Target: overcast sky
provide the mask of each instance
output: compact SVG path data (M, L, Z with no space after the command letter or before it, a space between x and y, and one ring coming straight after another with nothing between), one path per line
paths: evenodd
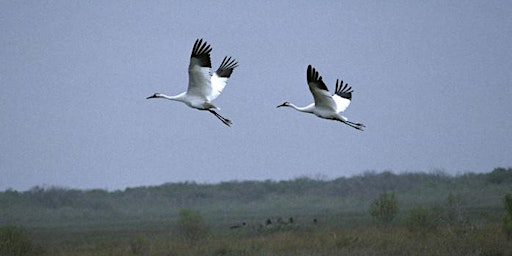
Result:
M450 174L470 172L490 172L494 167L512 167L512 1L157 1L0 1L0 189L27 190L34 186L54 186L85 189L97 188L112 190L144 185L158 185L168 182L192 181L213 183L234 180L292 179L303 176L329 178L358 175L368 171L427 172L442 170ZM214 103L221 108L220 113L234 122L230 129L209 113L192 109L181 103L158 99L146 100L147 96L157 92L174 95L186 90L188 79L187 69L193 44L197 38L203 38L212 45L212 64L216 69L225 55L233 56L240 62L223 93ZM337 77L347 82L354 88L352 103L344 114L352 121L365 123L366 130L361 132L335 121L330 121L276 106L287 100L303 107L313 101L306 83L307 64L315 66L332 92Z

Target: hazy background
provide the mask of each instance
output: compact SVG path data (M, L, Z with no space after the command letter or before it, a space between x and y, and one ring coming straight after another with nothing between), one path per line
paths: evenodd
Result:
M181 181L212 182L231 180L291 179L304 175L325 178L354 175L369 171L413 172L442 170L451 174L467 172L487 172L498 166L512 167L512 1L154 1L0 1L0 191L9 188L24 190L36 185L81 188L123 189L128 186L151 185ZM209 113L191 109L180 103L163 100L145 100L155 92L177 94L185 90L188 82L187 66L195 38L205 38L212 46L212 64L216 69L225 55L233 55L240 63L223 93L216 101L222 115L233 120L233 125L230 129ZM364 123L367 127L363 133L338 122L324 120L288 109L274 108L286 100L303 106L312 102L305 75L307 64L317 67L331 91L337 78L343 79L354 88L352 104L344 114L351 120Z

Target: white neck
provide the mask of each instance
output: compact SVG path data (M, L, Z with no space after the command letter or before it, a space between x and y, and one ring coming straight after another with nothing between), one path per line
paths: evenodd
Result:
M187 92L185 92L178 94L179 95L171 96L163 94L160 93L158 97L157 95L158 98L162 98L170 100L184 102L184 97L186 93Z
M308 113L313 113L314 107L314 103L311 104L304 107L299 107L291 103L290 102L288 106L293 108L298 111Z

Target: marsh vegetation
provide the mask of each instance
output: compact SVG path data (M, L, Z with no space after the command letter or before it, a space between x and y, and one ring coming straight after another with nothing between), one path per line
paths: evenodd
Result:
M395 174L391 172L376 173L370 172L355 177L326 180L303 177L287 181L234 181L215 184L199 184L191 182L165 184L158 186L130 188L120 191L92 190L80 190L51 187L36 187L24 192L9 190L0 193L0 255L341 255L510 255L512 251L512 205L512 168L497 168L486 174L469 173L452 177L441 172Z

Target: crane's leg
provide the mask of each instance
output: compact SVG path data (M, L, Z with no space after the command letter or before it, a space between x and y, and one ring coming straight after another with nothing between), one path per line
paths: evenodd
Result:
M363 125L359 124L355 124L347 123L348 125L358 130L363 131L363 127L366 127Z
M361 127L365 127L365 125L360 123L355 123L350 121L346 121L349 123L353 125Z
M231 120L228 119L223 117L215 111L211 109L208 109L208 111L214 115L225 124L226 124L229 128L232 123Z
M350 121L341 120L337 120L349 126L358 130L363 131L363 128L366 126L364 125L359 123L355 123Z

